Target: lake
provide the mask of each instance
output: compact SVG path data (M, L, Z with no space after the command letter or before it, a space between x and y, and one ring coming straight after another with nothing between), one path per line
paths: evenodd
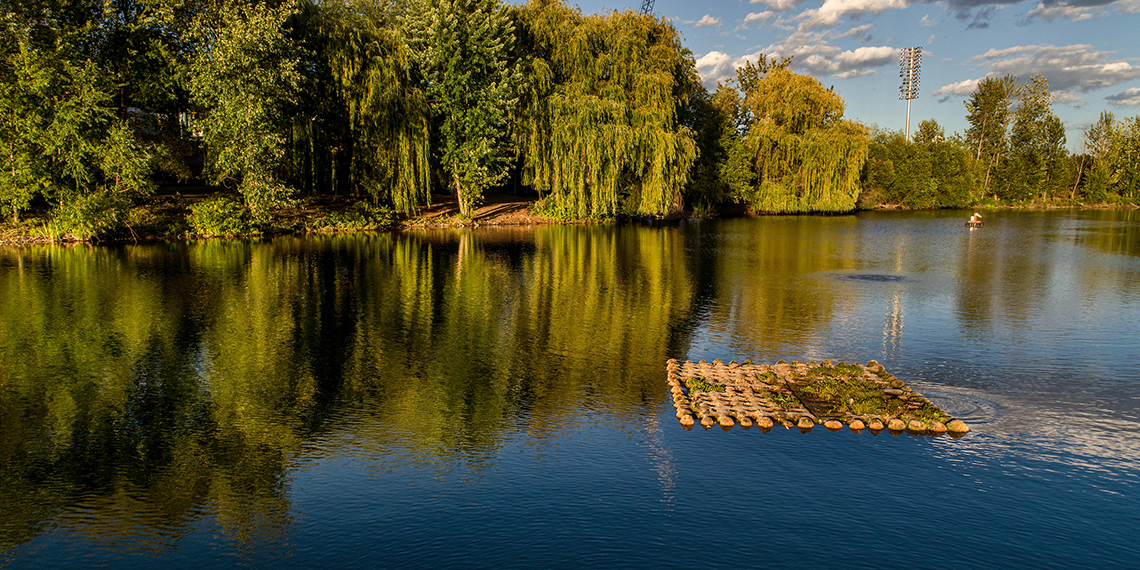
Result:
M520 227L125 245L0 248L0 567L93 567L577 568L782 567L1135 567L1140 549L1140 212L1058 210L983 213L984 227L970 231L966 211L862 213L844 216L792 216L595 226ZM666 359L877 361L973 430L962 438L797 430L683 429L676 420L664 375Z

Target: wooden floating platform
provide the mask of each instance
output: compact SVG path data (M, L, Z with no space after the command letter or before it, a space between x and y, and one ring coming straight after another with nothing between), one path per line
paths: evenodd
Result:
M847 428L857 433L865 429L877 434L884 429L895 435L903 433L937 436L945 433L958 438L970 431L965 423L950 416L888 372L873 359L866 364L851 363L780 361L773 365L740 364L735 361L725 364L721 360L679 363L671 358L665 367L678 419L687 430L698 424L708 430L716 424L727 431L737 424L746 429L754 425L764 432L776 425L808 431L820 424L832 432Z

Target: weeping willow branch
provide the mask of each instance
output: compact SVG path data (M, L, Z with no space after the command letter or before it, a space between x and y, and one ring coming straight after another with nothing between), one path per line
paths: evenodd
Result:
M739 198L748 203L755 212L784 213L817 211L838 212L853 210L860 191L859 180L868 155L869 135L862 125L842 118L844 107L842 99L831 90L824 89L816 79L781 68L772 70L745 95L745 103L754 118L748 132L736 144L740 146L729 154L746 165L747 174L730 183Z
M347 162L347 184L356 191L364 190L377 202L384 199L399 211L408 212L430 201L429 109L424 93L416 84L410 53L388 6L364 0L331 0L306 5L308 39L320 55L319 64L328 75L336 104L314 127L314 119L301 116L297 123L295 147L302 153L316 153L315 140L327 138L334 133L316 133L312 131L344 128L342 147L331 159Z
M517 113L515 138L521 159L523 182L536 188L562 214L568 217L613 216L619 213L659 215L680 209L682 191L698 153L694 132L680 123L679 112L700 87L691 55L681 44L676 30L666 22L628 11L586 16L560 2L534 1L516 11L527 80Z

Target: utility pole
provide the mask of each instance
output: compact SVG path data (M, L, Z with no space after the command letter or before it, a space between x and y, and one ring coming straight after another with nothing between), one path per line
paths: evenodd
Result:
M919 76L922 48L918 47L902 48L900 55L900 76L903 80L900 90L900 99L907 100L907 106L905 140L909 143L911 104L911 100L918 97L919 83Z
M649 15L652 13L654 2L654 0L642 0L642 4L641 13L645 15Z

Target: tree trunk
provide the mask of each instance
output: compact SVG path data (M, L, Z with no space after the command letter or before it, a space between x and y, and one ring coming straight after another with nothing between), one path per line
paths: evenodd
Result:
M981 128L979 130L979 135L978 148L977 153L976 160L980 160L982 153L982 148L985 136L985 127L988 117L988 113L983 114L983 120Z
M1073 187L1071 193L1070 200L1075 200L1075 193L1079 184L1083 172L1083 168L1085 161L1085 157L1082 155L1082 159L1079 165L1078 173Z
M453 175L453 190L457 198L460 210L460 213L463 218L470 218L469 204L461 189L460 183L457 175Z
M990 178L990 174L991 170L996 163L1000 155L994 155L994 156L990 163L987 167L986 175L983 187L983 194L988 190L988 185Z

